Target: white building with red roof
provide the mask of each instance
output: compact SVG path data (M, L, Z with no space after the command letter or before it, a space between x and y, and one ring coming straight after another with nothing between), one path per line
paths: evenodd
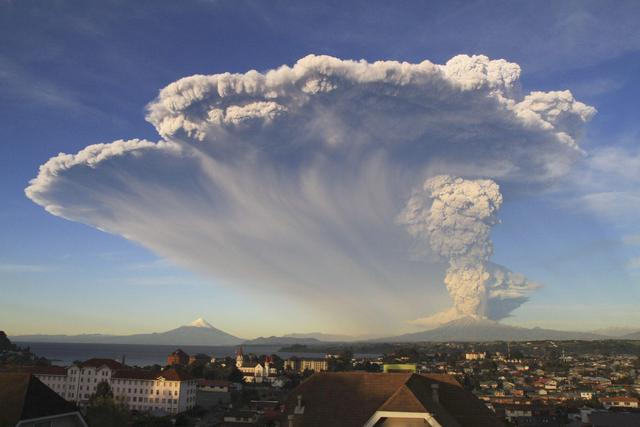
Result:
M151 412L161 414L170 414L182 412L191 409L195 404L196 398L197 380L179 369L171 368L161 372L156 372L138 369L132 369L112 359L90 359L84 362L74 364L68 367L38 367L31 370L32 374L66 400L82 406L87 404L91 395L95 393L100 382L107 382L110 386L116 399L122 404L130 409Z

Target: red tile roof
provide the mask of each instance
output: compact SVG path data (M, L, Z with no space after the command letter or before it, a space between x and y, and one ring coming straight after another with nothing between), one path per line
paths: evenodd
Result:
M125 366L116 360L103 358L93 358L80 363L80 367L90 367L99 368L103 366L106 366L113 370L125 368Z
M155 380L161 377L169 381L184 381L194 379L194 377L182 370L174 368L170 368L160 372L140 369L130 369L118 370L113 374L112 378L129 379Z
M185 371L175 368L170 368L160 372L160 376L170 381L183 381L192 380L196 378Z
M139 369L127 369L116 371L112 376L113 379L132 379L149 380L153 380L157 379L160 375L160 373L156 371L152 371Z
M602 402L619 402L640 403L639 399L634 397L620 396L614 396L612 397L604 397L599 400Z
M297 403L297 396L301 395L305 413L295 416L295 425L309 427L333 426L350 427L361 427L378 411L411 412L422 412L431 414L444 426L471 427L500 427L504 426L479 399L461 387L454 378L448 375L421 375L406 373L376 373L356 372L334 373L324 372L315 374L303 382L291 392L285 404L285 415L292 414ZM438 386L438 402L433 399L432 383Z

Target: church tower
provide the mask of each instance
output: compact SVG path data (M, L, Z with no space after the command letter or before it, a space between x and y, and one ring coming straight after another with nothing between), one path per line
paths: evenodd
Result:
M236 367L238 368L242 368L244 363L244 357L242 347L241 345L236 353Z

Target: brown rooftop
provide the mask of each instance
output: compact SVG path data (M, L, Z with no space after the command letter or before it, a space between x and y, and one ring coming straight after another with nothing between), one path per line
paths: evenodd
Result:
M14 427L20 420L31 419L74 412L78 410L76 406L61 397L30 373L0 373L0 427Z
M169 381L184 381L194 379L194 377L182 370L174 368L170 368L163 371L154 371L139 369L125 369L116 371L111 378L118 379L130 379L151 380L155 380L161 377Z
M439 374L421 375L408 373L322 372L311 376L290 393L285 405L285 415L294 414L298 396L302 396L303 413L294 417L294 426L317 427L325 426L362 427L378 411L429 413L443 426L468 427L504 427L503 423L497 419L485 405L471 393L463 389L453 377ZM432 385L437 387L438 401L434 400Z
M99 368L103 366L106 366L113 370L125 368L125 366L116 360L103 358L92 358L80 363L79 367L90 367Z
M145 370L141 369L125 369L116 371L112 376L113 379L132 379L149 380L151 381L157 379L160 375L160 373L156 371Z

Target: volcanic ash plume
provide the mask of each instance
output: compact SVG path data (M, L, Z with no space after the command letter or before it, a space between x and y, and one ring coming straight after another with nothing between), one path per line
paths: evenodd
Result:
M414 192L400 216L400 222L407 225L410 234L426 244L437 254L450 260L444 281L454 303L453 308L429 317L413 321L418 324L433 325L463 317L484 318L499 320L526 300L525 293L536 286L521 276L488 261L494 251L490 237L491 227L498 222L496 215L503 201L498 184L489 179L470 180L444 175L439 175L426 180L421 190Z
M271 70L187 76L164 87L147 107L147 119L158 132L158 141L131 139L89 144L77 153L59 154L46 161L25 190L27 196L52 214L126 238L180 267L201 275L212 282L212 293L225 286L244 305L243 292L273 298L274 311L289 312L289 307L309 307L320 320L357 323L362 330L383 329L446 307L450 299L440 284L444 269L440 257L450 261L446 282L455 307L437 317L442 320L468 315L500 320L525 301L531 284L521 276L488 262L493 252L489 234L502 200L496 180L507 194L524 197L553 185L584 157L579 144L583 126L596 110L574 98L570 91L522 93L519 82L520 66L502 59L459 55L442 64L387 61L365 62L309 54L292 65L284 65ZM398 213L407 207L401 219L424 246L422 262L416 262L406 255L413 239L398 223ZM467 180L445 176L433 178L406 203L407 190L438 174L481 177L487 180ZM431 299L404 297L421 291Z

